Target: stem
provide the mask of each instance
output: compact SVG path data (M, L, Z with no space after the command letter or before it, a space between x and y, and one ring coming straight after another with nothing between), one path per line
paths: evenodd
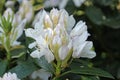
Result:
M6 48L7 53L7 57L8 63L11 59L11 55L9 50L7 49Z
M61 61L59 61L58 60L57 65L55 65L56 70L54 74L55 74L55 77L51 80L58 80L59 75L60 77L61 69Z
M5 47L7 53L6 57L7 55L7 69L11 68L10 67L11 56L10 51L8 47Z
M8 63L9 63L11 59L10 48L10 39L9 35L5 37L8 39L6 40L5 47L7 53L7 57Z
M56 73L55 74L57 78L60 74L61 72L61 62L58 62L56 68Z

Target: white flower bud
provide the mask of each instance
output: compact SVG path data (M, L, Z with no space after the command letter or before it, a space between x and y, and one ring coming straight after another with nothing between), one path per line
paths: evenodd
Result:
M12 15L14 15L12 9L11 8L7 8L4 13L3 15L7 21L9 16L10 17L10 21L12 21Z

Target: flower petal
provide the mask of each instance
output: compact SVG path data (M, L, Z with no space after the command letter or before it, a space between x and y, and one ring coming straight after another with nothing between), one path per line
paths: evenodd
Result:
M71 15L68 20L68 22L67 26L68 24L67 29L68 34L70 34L70 33L72 29L75 24L75 18L74 20L73 15Z
M12 23L12 18L13 12L11 8L7 8L4 13L3 15L7 21L8 17L9 16L10 16L10 20Z
M74 3L76 7L80 7L85 1L86 0L73 0Z
M17 34L16 41L23 33L23 31L26 24L26 19L25 19L16 27L15 32L17 32Z
M77 47L81 44L85 42L89 35L87 31L86 31L79 36L73 37L73 39L72 37L73 43L74 48L76 46Z
M49 63L53 61L54 60L54 56L52 52L48 49L45 49L45 50L44 54L45 52L45 57L48 62Z
M28 45L30 46L27 46L31 49L35 47L36 45L37 47L37 43L35 42L32 43Z
M60 14L58 10L54 8L53 8L50 13L50 16L54 25L55 28L58 23Z
M81 54L82 51L86 44L86 42L83 43L76 47L77 46L74 47L73 45L73 52L72 57L75 58L80 58Z
M68 4L66 3L70 0L61 0L60 4L59 5L60 10L61 9L66 8L64 7Z
M38 59L44 55L45 54L37 50L34 51L29 55L34 58L38 58Z
M85 23L86 22L80 21L79 21L75 27L73 29L70 34L71 37L79 36L80 35L84 32L87 31L87 27Z
M93 51L91 49L93 45L94 44L90 41L89 40L81 53L81 57L92 58L94 58L96 55L97 54Z
M62 46L61 48L60 46L59 53L59 58L62 60L64 60L66 57L69 51L69 48L66 46Z
M25 29L25 33L27 37L30 37L36 40L37 37L38 39L39 35L40 37L41 31L37 29L27 28L29 29Z
M53 24L51 20L49 15L46 13L44 19L44 28L53 28Z

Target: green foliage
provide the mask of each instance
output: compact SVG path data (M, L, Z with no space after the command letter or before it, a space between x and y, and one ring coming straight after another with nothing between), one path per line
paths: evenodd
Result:
M14 58L19 58L23 56L23 55L27 53L25 53L26 51L24 46L16 46L16 47L11 49L11 57Z
M16 73L20 79L27 77L29 75L34 71L38 69L33 63L32 60L27 60L25 61L20 61L17 66L13 68L10 70L9 71L9 72Z
M5 72L7 68L7 64L8 64L6 60L0 60L0 76L2 76Z
M55 72L54 67L53 68L52 64L48 63L44 57L39 58L41 59L35 59L35 62L38 66L47 71L53 73Z
M7 35L11 32L12 28L12 25L13 17L10 16L12 15L8 15L8 18L7 19L4 17L0 15L0 19L1 21L0 26L3 30L6 35Z
M58 76L57 80L64 80L68 78L68 79L72 80L105 80L103 79L107 80L114 79L113 75L114 77L115 75L115 80L120 79L120 63L119 65L120 57L120 10L116 8L116 7L120 5L120 4L119 0L86 0L86 3L84 4L80 7L75 7L73 2L74 1L70 0L69 1L66 7L67 11L75 16L76 20L80 20L81 19L85 21L88 26L88 29L91 35L89 39L93 41L97 55L98 56L94 59L90 61L93 61L91 62L85 59L75 59L65 70L61 70L61 74L62 75ZM32 73L37 70L42 68L53 74L55 73L55 66L52 66L55 64L51 64L46 61L44 57L44 56L39 59L30 59L32 58L28 55L32 52L32 48L30 51L27 47L29 44L30 43L34 41L34 40L28 38L22 37L22 44L25 46L16 46L10 49L10 54L12 59L11 59L9 63L6 59L5 61L7 55L6 52L3 47L3 45L1 49L1 42L0 45L0 76L3 76L4 73L9 71L13 73L16 73L19 78L23 79L27 77ZM9 16L7 21L6 18L0 15L1 23L0 22L0 26L5 32L8 36L12 28L12 22L13 16L12 18ZM33 1L34 10L37 12L41 9L43 8L43 4L44 0L33 0L32 3ZM4 5L6 0L0 0L0 13L2 14L4 11ZM6 42L8 42L4 45L9 45L9 36L8 39ZM0 36L0 38L3 42L3 36ZM27 27L31 26L31 22L30 24L29 22ZM95 68L93 67L96 66L100 68L101 69ZM49 11L52 8L48 8Z
M88 63L88 62L77 59L78 60L73 61L71 65L70 66L70 70L67 71L62 74L62 76L64 76L71 73L73 74L80 75L88 75L88 77L83 78L85 77L81 77L84 79L82 80L86 79L85 80L89 78L90 80L94 78L95 80L99 80L100 79L95 77L97 76L98 77L104 77L114 79L114 77L112 75L105 71L97 68L91 67L93 66L89 67L89 65L92 63ZM90 79L89 76L92 76ZM87 65L86 66L86 64L87 64Z
M0 13L2 13L5 1L6 0L0 0Z
M73 69L68 72L76 74L88 75L92 75L97 76L110 78L114 79L112 75L107 72L100 69L95 68L83 67L80 67L76 68L70 68Z
M81 76L81 80L100 80L98 77L90 76Z
M91 6L87 7L85 12L87 16L90 20L92 22L95 24L100 25L102 25L102 23L105 18L105 16L101 10L101 9L98 8L94 6Z

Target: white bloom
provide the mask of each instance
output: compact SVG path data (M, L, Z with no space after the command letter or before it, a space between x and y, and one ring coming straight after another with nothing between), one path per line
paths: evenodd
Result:
M34 13L33 14L34 10L33 12L33 7L29 0L23 0L17 13L17 17L19 18L19 16L22 20L25 19L28 21L26 22L30 22L32 20Z
M45 0L44 5L44 6L48 8L49 7L53 7L59 5L60 1L61 0Z
M80 7L85 1L86 0L73 0L74 3L76 7Z
M70 34L71 37L73 41L73 55L71 55L75 58L83 57L92 58L96 56L95 52L90 50L91 49L93 45L92 46L92 42L90 42L86 41L86 40L89 35L89 33L87 31L87 27L84 22L80 21L79 21L75 27L75 29L74 27Z
M13 73L7 72L9 73L5 73L2 78L0 76L0 80L20 80L15 73Z
M43 80L48 80L49 77L53 75L51 73L44 70L45 69L41 69L39 70L38 70L32 73L31 75L31 79L35 79L36 80L36 79Z
M18 26L17 25L15 29L14 28L12 28L11 35L10 35L10 39L11 39L11 46L19 45L21 43L17 41L18 38L21 37L22 34L23 34L23 31L26 24L26 19L24 19L23 21L18 24ZM14 27L14 26L13 27Z
M15 1L7 1L5 4L5 6L10 8L14 7Z
M10 21L12 21L12 16L14 13L11 8L7 8L4 13L3 16L4 16L6 20L8 20L8 16L10 16Z
M45 0L44 5L45 8L52 7L56 7L57 6L61 9L65 8L65 7L67 4L69 0ZM73 0L74 3L76 7L80 7L85 1L86 0Z
M95 57L95 52L90 50L93 47L92 42L88 41L86 41L89 34L87 31L87 27L85 23L86 22L81 21L80 20L74 28L73 27L75 23L75 20L72 15L70 17L69 14L64 9L58 10L54 8L49 12L51 13L48 13L43 10L39 13L38 13L40 17L38 18L41 18L36 20L36 21L34 29L30 28L29 28L25 30L26 36L33 38L36 41L32 43L28 46L31 48L35 47L37 49L31 53L31 56L34 58L39 58L44 55L47 61L50 62L54 60L55 58L58 61L63 61L68 57L72 56L73 58L77 58L84 57L91 58Z
M9 37L10 37L10 46L13 46L21 44L19 43L21 42L17 42L17 40L22 34L26 23L26 19L19 21L16 20L17 18L16 14L15 16L11 8L7 8L3 15L7 21L9 16L10 17L10 21L12 24L12 29L11 29ZM4 35L4 29L3 31L2 27L0 27L0 33L1 31L0 36L4 36L4 41L6 41L7 36ZM12 20L13 18L13 22Z
M93 43L89 41L87 41L86 45L83 49L80 55L82 57L92 58L96 56L96 54L93 50L92 52L91 49L93 45Z

